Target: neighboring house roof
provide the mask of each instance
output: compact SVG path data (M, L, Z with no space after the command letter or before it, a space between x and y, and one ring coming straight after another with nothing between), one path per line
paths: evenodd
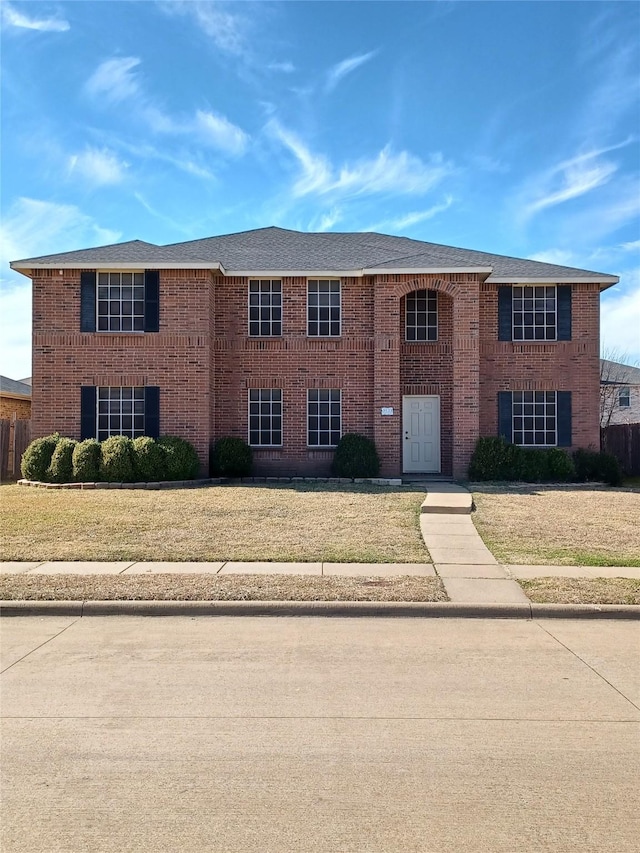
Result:
M597 272L442 245L401 237L369 232L343 233L326 232L312 233L270 227L248 231L161 246L137 240L124 243L14 261L10 267L27 274L33 268L107 268L111 267L148 268L195 268L218 269L230 275L335 273L345 275L363 275L376 272L399 273L470 271L484 274L488 281L510 283L519 281L534 282L593 282L608 286L617 283L618 277Z
M17 381L19 381L19 382L27 385L30 386L32 385L32 377L27 377Z
M21 381L17 381L0 375L0 395L6 395L14 397L23 397L30 398L32 391L31 385Z
M640 385L640 367L628 365L604 359L600 359L601 368L600 372L602 384L617 384L625 386L634 385Z

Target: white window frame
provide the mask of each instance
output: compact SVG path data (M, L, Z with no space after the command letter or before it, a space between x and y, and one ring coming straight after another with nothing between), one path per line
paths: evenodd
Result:
M307 279L307 327L306 329L307 337L314 338L334 338L341 337L342 333L342 280L335 278L320 277L318 278L311 278ZM332 334L330 331L328 335L310 333L309 328L310 322L315 322L319 325L322 322L328 322L319 320L311 321L310 316L310 310L312 306L310 304L310 286L311 282L319 283L325 281L332 283L338 283L338 288L339 302L338 306L339 314L338 324L339 330L337 334ZM334 321L329 318L329 329ZM329 304L329 311L333 307ZM319 311L320 306L315 306ZM331 295L331 288L328 293Z
M618 393L618 408L630 408L631 403L630 399L631 393L630 387L621 387Z
M557 391L512 391L512 403L511 422L513 443L522 447L540 448L558 447L558 402ZM546 421L552 416L546 408L553 406L553 413L554 425L553 429L547 428ZM536 429L536 418L542 418L545 422L544 427ZM544 432L544 442L536 442L536 433ZM533 433L533 441L525 441L525 433ZM533 421L533 426L525 429L525 423L530 417ZM521 418L523 426L516 428L516 418ZM525 406L534 406L533 413L525 410ZM553 442L547 441L548 433L553 433ZM535 407L542 406L542 413L537 415ZM522 433L522 440L517 440L516 433ZM516 395L522 395L521 400L516 400ZM545 396L544 399L535 399L541 395ZM522 410L516 410L516 406L522 406ZM549 395L553 395L553 400L549 399ZM531 396L531 400L526 399Z
M272 388L253 388L248 389L247 400L247 410L248 414L247 427L247 436L248 444L252 447L260 448L279 447L283 447L283 393L282 389ZM256 416L251 414L251 407L252 403L256 403L261 407L263 403L267 403L272 407L274 402L279 404L280 408L279 419L280 417L280 433L281 439L280 443L255 443L251 441L251 433L256 431L251 429L251 418ZM265 392L269 392L270 398L276 390L280 395L280 401L274 401L273 399L265 400L259 399L256 401L251 400L252 392L258 392L260 396ZM271 437L273 433L273 427L272 423L274 416L272 408L268 415L272 424L269 429ZM262 436L262 429L260 426L257 431L261 440ZM262 411L257 414L258 419L262 417Z
M422 288L407 293L405 297L405 341L409 343L427 344L437 342L439 333L439 304L438 291L426 288ZM409 297L418 298L417 293L426 293L427 307L432 294L435 299L435 311L429 311L428 306L426 311L427 321L425 328L427 335L430 329L434 327L429 325L429 315L435 314L435 336L431 338L427 336L425 339L408 337L409 321ZM421 327L416 323L410 325L416 330ZM412 313L417 317L417 310Z
M282 279L250 278L247 287L247 300L248 336L254 338L262 338L282 337L283 333L283 284ZM280 321L274 321L272 317L267 321L272 329L274 322L280 322L280 331L277 335L271 331L269 334L263 334L261 330L263 320L259 317L258 322L260 330L258 334L251 333L251 328L252 322L257 322L251 320L251 308L256 306L251 306L251 284L257 282L259 286L258 295L261 295L260 285L267 280L270 285L269 294L273 297L273 291L272 287L274 283L280 284ZM270 302L269 308L271 313L274 307ZM260 312L262 304L257 306Z
M97 386L96 391L96 438L100 441L113 436L123 435L132 439L144 435L146 427L145 408L146 395L144 386ZM131 397L132 409L131 413L123 413L123 402L129 402L129 400L123 400L122 391L131 390ZM135 403L142 403L142 427L135 428L134 417L139 417L141 413L135 413ZM111 402L117 402L112 399L112 391L118 391L119 395L116 401L120 404L118 412L112 412L110 406ZM111 421L112 416L120 419L120 429L112 432ZM122 428L122 419L130 416L132 420L132 426L126 429ZM106 429L100 426L100 418L108 417L108 425ZM101 403L107 406L107 412L101 411ZM106 398L104 392L107 392Z
M332 449L337 446L337 442L334 444L322 444L324 443L311 444L310 439L310 416L311 418L310 406L315 403L319 405L322 403L328 403L330 408L336 401L339 405L339 431L338 442L342 436L342 429L343 425L342 416L342 389L337 389L314 388L312 389L307 389L307 447L311 449ZM311 394L320 394L325 391L329 393L329 397L328 401L316 400L311 400ZM319 433L328 433L331 440L331 433L335 432L329 424L329 430L321 430L318 421L318 429L312 431ZM331 395L335 393L339 394L337 400L332 400ZM335 417L329 409L329 418ZM313 417L321 418L320 412Z
M145 287L145 276L144 271L138 270L121 269L123 270L96 270L96 277L95 306L95 327L97 332L101 334L144 334L146 288ZM100 283L100 275L106 275L110 278L111 274L120 276L120 288L128 286L134 287L138 287L142 286L142 314L131 314L132 320L141 318L142 322L142 328L138 329L124 330L100 329L100 320L101 316L106 316L110 327L112 318L118 317L122 326L123 314L115 315L110 313L110 309L106 315L100 315L100 302L106 301L109 303L112 301L110 297L106 300L100 298L100 287L106 286L111 287L111 281L106 285ZM122 274L131 274L132 276L141 275L142 279L142 285L138 284L122 285ZM123 300L121 295L119 301L121 306L123 301L130 301L135 302L141 300Z
M512 341L519 343L544 343L558 340L558 301L557 284L538 284L512 285L512 309L511 313ZM547 299L551 298L546 291L553 290L554 307L553 312L555 319L553 327L555 331L553 337L547 336L547 330L553 326L547 323L547 316L548 312L546 308L541 312L535 310L535 299ZM541 324L535 322L535 313L542 313L545 321ZM524 316L528 313L533 315L533 323L524 323ZM530 338L524 337L526 328L532 328L534 336ZM526 299L531 299L533 306L530 310L525 311ZM516 324L515 320L516 314L521 314L523 318L522 324ZM535 337L535 331L539 328L543 329L544 337ZM541 288L545 290L545 296L536 296L536 290ZM521 300L521 310L516 310L516 299ZM516 329L522 330L522 337L516 336ZM526 290L533 290L532 296L526 295Z

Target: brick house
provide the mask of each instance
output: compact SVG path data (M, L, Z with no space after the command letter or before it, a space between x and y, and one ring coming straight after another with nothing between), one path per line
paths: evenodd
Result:
M114 434L177 434L194 442L205 468L210 442L223 435L240 435L253 445L256 474L327 474L335 444L342 433L360 432L376 440L384 475L435 473L464 477L477 437L499 434L526 446L599 446L599 294L619 280L614 276L373 233L302 233L273 227L163 246L138 241L12 262L12 266L33 280L33 436L57 431L76 438Z
M31 379L23 380L14 380L4 376L0 376L0 418L14 420L28 420L31 416Z

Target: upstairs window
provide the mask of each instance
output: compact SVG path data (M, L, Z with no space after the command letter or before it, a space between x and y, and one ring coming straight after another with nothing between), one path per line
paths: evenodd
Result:
M145 297L144 272L98 272L97 331L109 331L113 332L128 331L144 331L144 317Z
M419 290L407 294L405 301L405 336L407 341L436 341L438 333L437 300L437 291L429 290Z
M282 336L282 280L262 279L249 281L249 336Z
M618 406L621 408L630 408L630 387L624 387L620 389L618 395Z
M308 336L317 337L330 337L341 336L341 280L308 280Z
M159 270L133 271L100 271L88 270L81 272L80 283L80 330L84 332L125 333L159 332L159 305L160 299Z
M556 286L525 286L513 288L513 301L512 305L513 319L513 341L531 340L542 341L555 341L557 337L557 311Z

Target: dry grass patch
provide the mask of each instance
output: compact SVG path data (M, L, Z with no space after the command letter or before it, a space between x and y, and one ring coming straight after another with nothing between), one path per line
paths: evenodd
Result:
M590 604L623 604L640 605L640 581L635 579L617 578L578 579L570 578L538 578L519 581L527 596L535 603Z
M225 576L194 574L190 575L115 576L95 575L78 576L74 575L0 575L0 598L4 600L131 600L240 601L244 600L271 601L380 601L445 602L449 600L438 577L403 576L390 578L368 577L323 577L300 575L243 575Z
M419 531L419 510L425 491L413 487L338 486L331 484L254 484L160 491L132 490L42 490L9 485L0 489L0 560L201 561L226 561L426 562L430 561Z
M640 566L640 490L636 488L616 488L573 485L471 484L476 509L473 520L483 540L499 561L512 564L614 566Z

